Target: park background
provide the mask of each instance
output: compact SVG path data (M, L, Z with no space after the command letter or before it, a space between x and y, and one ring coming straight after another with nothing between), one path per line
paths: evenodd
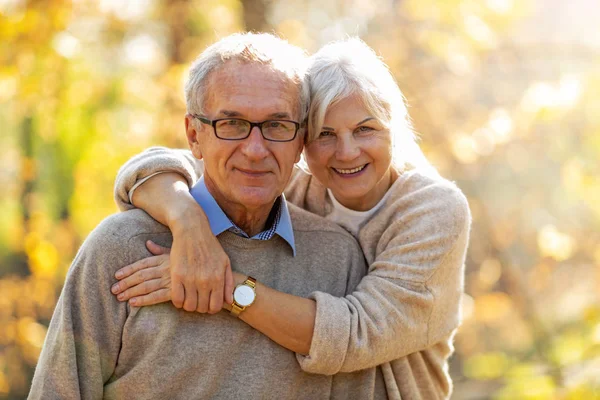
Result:
M444 176L456 182L468 198L474 219L466 267L463 319L450 367L455 384L454 399L600 399L600 24L600 3L596 0L197 0L0 0L0 398L15 399L25 397L56 301L72 258L85 237L103 218L117 210L111 195L115 173L128 158L151 145L186 147L183 126L184 107L182 84L188 64L211 42L230 33L250 29L275 32L312 52L328 41L358 34L385 59L404 93L423 151Z

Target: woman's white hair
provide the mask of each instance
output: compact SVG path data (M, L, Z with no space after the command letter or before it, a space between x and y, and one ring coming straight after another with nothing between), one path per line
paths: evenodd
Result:
M185 98L188 113L202 113L209 75L230 60L234 60L247 63L252 62L259 63L284 74L292 84L297 85L299 90L298 111L299 122L304 122L307 116L310 96L307 82L305 78L307 63L307 56L305 51L272 34L254 32L232 34L211 45L201 53L191 66L185 85Z
M309 59L308 77L310 89L311 102L308 119L308 131L307 144L317 138L321 131L328 108L340 101L352 96L358 96L369 114L377 119L389 129L392 136L392 153L394 166L401 169L408 163L418 165L428 164L416 142L416 136L412 127L403 95L388 67L367 44L358 38L349 38L325 45Z

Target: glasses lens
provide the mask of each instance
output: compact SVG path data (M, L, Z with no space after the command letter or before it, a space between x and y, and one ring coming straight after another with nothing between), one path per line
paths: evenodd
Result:
M218 121L215 126L217 136L224 139L236 139L243 138L248 135L250 124L246 121L238 119L224 119Z
M296 126L293 122L287 121L272 120L270 121L265 121L262 125L261 129L263 134L266 139L276 141L286 141L291 140L294 138L296 131Z

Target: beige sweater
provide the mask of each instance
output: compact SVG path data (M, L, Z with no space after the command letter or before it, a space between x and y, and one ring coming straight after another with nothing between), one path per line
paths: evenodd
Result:
M303 371L321 374L334 374L381 365L389 398L418 399L448 398L452 389L446 361L453 352L452 338L460 322L460 303L463 290L464 261L469 238L470 216L467 200L455 185L437 175L416 169L409 170L402 173L390 189L391 193L383 206L359 231L358 238L369 267L368 275L364 277L354 292L344 297L336 297L323 292L315 292L310 295L317 301L317 319L309 357L296 356ZM118 173L115 196L121 209L129 209L128 192L138 180L158 171L179 172L192 185L202 173L202 163L197 161L189 151L153 148L129 160ZM326 216L332 210L324 187L309 174L297 167L285 193L289 201L317 215Z
M168 230L139 209L108 217L90 234L74 260L52 319L32 384L29 399L246 399L380 399L386 397L381 368L372 368L352 373L329 376L306 373L299 367L295 355L224 311L215 315L190 313L177 309L169 303L139 308L118 302L110 292L116 269L149 255L143 243L149 238L169 247L172 238ZM234 270L256 277L259 281L279 290L305 297L316 290L343 297L358 283L367 270L358 244L350 235L334 224L291 205L290 210L297 252L295 258L286 242L277 235L268 241L249 240L224 231L218 238L231 260Z

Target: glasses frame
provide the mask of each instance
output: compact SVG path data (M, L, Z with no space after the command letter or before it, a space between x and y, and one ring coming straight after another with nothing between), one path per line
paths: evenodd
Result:
M243 140L249 137L254 127L258 127L261 134L264 139L268 141L281 143L282 142L288 142L293 141L296 137L301 124L295 121L282 119L277 119L267 120L259 122L253 122L240 118L221 118L213 120L208 119L197 114L189 114L193 117L197 119L201 122L207 125L211 125L213 129L214 134L218 139L223 140L234 141ZM251 125L246 136L239 138L231 139L233 138L226 138L220 137L217 132L216 124L220 121L224 120L236 120L243 121ZM295 127L294 135L291 139L281 140L277 140L266 138L262 130L262 125L268 122L272 122L277 121L293 123Z

